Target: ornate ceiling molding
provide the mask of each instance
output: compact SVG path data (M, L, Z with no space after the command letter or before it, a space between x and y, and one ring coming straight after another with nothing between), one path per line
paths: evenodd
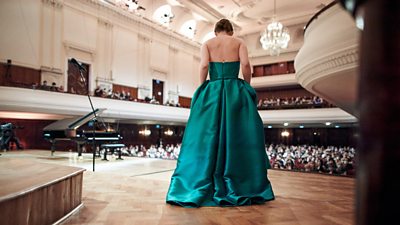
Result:
M42 0L43 3L49 5L50 5L57 8L62 8L64 6L64 2L61 0Z
M184 49L188 48L199 49L200 43L191 40L176 32L162 27L158 24L146 18L124 10L118 8L111 5L98 0L75 0L75 2L80 2L86 4L94 9L99 13L95 13L92 15L99 18L105 15L101 13L110 14L117 17L122 20L132 24L136 26L141 26L142 31L155 32L159 32L171 39L177 40L182 44ZM64 5L74 9L83 10L72 1L67 1L63 2L63 4L61 0L42 0L45 1L55 1L60 2Z

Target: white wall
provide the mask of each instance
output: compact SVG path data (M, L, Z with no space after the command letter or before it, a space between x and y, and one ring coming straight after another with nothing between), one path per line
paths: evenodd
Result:
M91 64L89 89L93 90L98 83L105 82L135 87L144 86L151 88L153 79L160 79L164 81L165 99L169 91L176 91L178 85L182 96L191 97L198 84L197 74L193 74L193 68L198 68L199 60L192 60L199 55L199 44L190 41L149 21L109 7L100 1L70 0L66 1L58 0L31 0L27 1L0 1L0 28L3 32L0 38L0 61L4 62L8 59L12 59L14 64L43 70L41 79L67 86L67 60L73 57L80 61Z
M64 41L85 49L89 49L93 50L96 49L97 31L97 18L89 15L79 9L71 7L63 6L64 18Z
M177 84L179 87L179 95L184 96L191 96L193 93L199 82L199 74L197 73L193 74L193 65L195 61L193 58L193 56L186 53L182 51L178 51L176 54L176 59L174 63L175 71L176 71L175 80L178 81ZM181 85L183 84L188 84L186 85Z
M138 57L140 57L137 44L138 40L137 34L129 31L117 26L114 26L113 33L113 56L112 69L113 79L114 83L120 84L128 86L137 86L138 82L138 76L137 67L145 65L138 64Z
M13 63L34 68L39 69L41 64L40 56L41 20L41 0L36 0L24 1L23 3L20 1L6 1L2 0L0 3L0 29L2 34L0 36L0 59L3 63L8 59L12 59Z

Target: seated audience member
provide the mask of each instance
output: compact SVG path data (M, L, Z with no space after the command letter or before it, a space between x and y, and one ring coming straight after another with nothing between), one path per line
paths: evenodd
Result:
M49 91L50 90L50 86L47 85L47 81L45 79L40 87L41 90L44 90Z
M103 97L103 93L104 95L103 91L100 86L97 86L95 90L94 91L94 96L99 97Z
M262 106L263 100L261 99L259 99L257 106L257 108L261 108Z
M129 92L127 92L125 98L125 100L132 101L131 93Z
M32 83L32 89L38 89L38 84L36 83Z
M152 104L158 104L160 103L156 100L154 96L153 96L149 103Z
M121 93L120 93L118 98L121 100L125 100L126 94L124 90L123 89Z
M54 91L57 92L58 91L58 87L57 87L55 82L52 82L52 84L50 88L50 91Z

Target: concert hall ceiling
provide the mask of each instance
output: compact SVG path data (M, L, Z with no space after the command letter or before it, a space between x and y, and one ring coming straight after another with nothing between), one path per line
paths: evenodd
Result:
M333 0L236 0L139 0L133 2L133 6L134 10L137 14L154 21L154 14L161 6L169 5L172 13L172 16L167 13L161 14L170 19L168 27L177 32L181 31L182 27L187 21L192 20L196 21L195 32L199 35L204 36L213 30L213 24L221 18L229 18L234 24L237 35L242 36L248 34L261 32L272 19L274 15L274 1L276 2L276 19L280 21L285 26L304 24L317 12ZM101 0L104 2L115 4L115 2L131 1L133 0ZM197 37L197 41L201 41L202 38Z

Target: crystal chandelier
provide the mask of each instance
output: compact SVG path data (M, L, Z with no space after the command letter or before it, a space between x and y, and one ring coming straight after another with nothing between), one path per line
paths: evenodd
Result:
M262 45L263 49L268 50L271 56L276 56L280 54L281 49L286 49L290 40L290 36L287 28L283 27L283 25L275 19L276 15L276 0L274 0L274 18L272 22L271 23L267 25L266 29L262 32L261 36L260 41Z

